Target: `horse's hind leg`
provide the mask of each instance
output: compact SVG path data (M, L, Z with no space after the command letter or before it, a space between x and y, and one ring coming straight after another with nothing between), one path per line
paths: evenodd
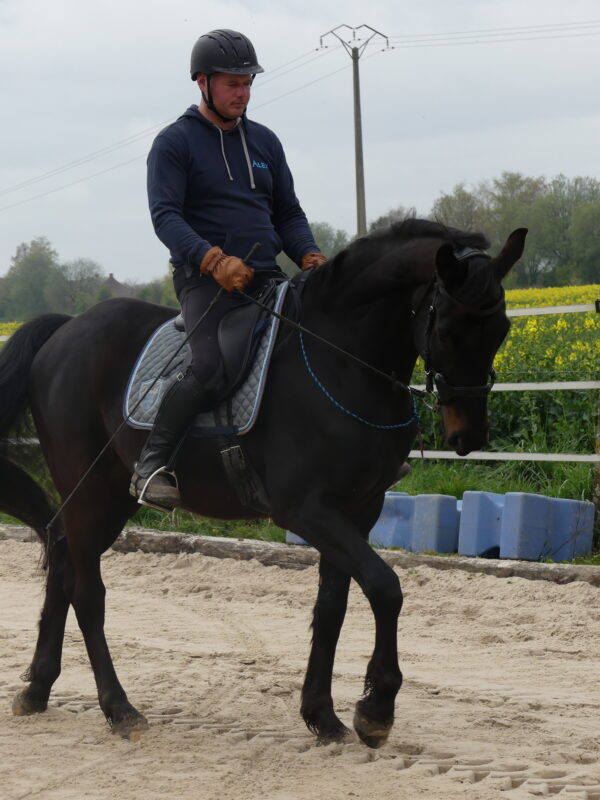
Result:
M320 743L348 740L350 732L337 716L334 710L331 689L333 668L337 643L346 612L350 577L336 568L325 558L321 556L319 568L319 588L313 616L313 639L302 694L301 714L309 729L316 734Z
M31 665L22 678L30 684L16 696L13 702L13 712L17 715L26 715L45 711L52 686L60 674L61 668L61 657L65 626L73 584L71 567L65 539L55 542L51 542L47 551L48 569L45 598L41 614L36 650Z
M113 731L125 737L129 737L146 728L147 724L146 718L130 704L116 674L104 633L105 607L105 587L101 577L100 560L101 553L113 542L129 514L118 507L116 498L103 504L99 492L94 499L81 495L68 511L68 518L65 522L73 568L74 584L72 602L85 643L97 686L99 703Z

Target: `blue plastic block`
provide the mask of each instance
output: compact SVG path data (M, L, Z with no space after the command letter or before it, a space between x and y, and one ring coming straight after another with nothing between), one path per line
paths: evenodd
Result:
M460 514L455 497L442 495L426 495L410 496L402 493L388 492L379 519L370 534L369 540L374 546L389 547L399 547L415 552L431 551L441 553L454 553L457 549Z
M418 495L415 499L415 508L412 541L412 552L432 551L438 553L457 553L460 515L455 497L443 495Z
M551 538L553 550L549 556L555 561L571 560L576 557L586 555L592 550L594 516L595 508L592 502L558 498L552 498Z
M551 536L552 504L549 498L541 495L516 492L506 494L500 534L500 558L538 560L550 557L553 549Z
M459 553L469 556L486 556L526 560L550 558L555 561L570 560L591 550L595 507L589 502L551 498L540 495L515 492L504 495L487 492L464 492L463 501L447 495L426 495L410 496L403 493L387 492L381 514L369 536L371 544L382 547L399 547L415 552ZM306 541L287 530L286 543L308 545Z
M549 558L555 561L570 560L576 556L588 553L592 546L594 514L594 506L591 502L547 497L533 494L517 493L506 493L505 504L500 536L500 557L530 560L537 560Z
M392 492L386 492L383 508L379 518L369 535L369 542L375 546L384 547L400 547L406 549L412 549L412 534L415 502L415 498L404 493Z
M459 528L458 549L459 554L469 556L478 556L485 555L498 557L499 552L501 524L504 510L505 496L501 494L481 491L465 491L463 497Z
M291 544L311 546L309 543L300 537L288 530L286 531L285 540L287 544Z

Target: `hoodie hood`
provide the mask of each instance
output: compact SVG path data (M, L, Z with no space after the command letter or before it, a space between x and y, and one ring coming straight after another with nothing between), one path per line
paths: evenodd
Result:
M197 106L191 105L181 117L189 117L197 120L203 124L216 131L220 139L220 148L222 157L227 174L230 181L234 180L227 158L225 150L225 137L229 135L238 134L241 138L242 149L245 157L251 189L256 190L252 165L249 154L246 138L247 133L245 129L245 115L237 118L236 123L233 127L225 130L204 117Z

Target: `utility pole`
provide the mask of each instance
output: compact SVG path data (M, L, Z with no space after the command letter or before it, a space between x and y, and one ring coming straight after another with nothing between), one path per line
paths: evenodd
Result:
M370 41L377 36L385 40L387 50L389 46L389 39L383 34L369 26L364 24L357 27L353 27L342 24L324 34L320 38L320 47L326 47L322 41L328 36L334 36L341 43L352 59L354 112L355 158L356 189L357 235L362 237L366 232L366 212L362 128L359 69L359 60ZM340 29L347 29L345 37L339 33Z

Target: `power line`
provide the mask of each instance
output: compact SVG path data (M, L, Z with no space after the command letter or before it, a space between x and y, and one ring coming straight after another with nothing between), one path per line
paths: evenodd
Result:
M588 20L578 22L566 23L540 24L532 26L517 26L496 28L471 29L464 31L446 31L437 33L417 34L403 34L391 37L395 39L413 39L456 36L482 34L501 34L515 32L527 32L562 29L563 30L574 28L589 27L596 27L600 25L600 20Z
M51 170L0 190L0 196L14 192L65 172L142 140L171 122L171 119L156 124L137 133L106 146ZM278 74L261 82L260 86L282 77L315 61L328 53L321 53L313 50L287 62L274 70ZM280 72L289 65L301 60L306 59L302 62L284 72ZM307 55L312 57L307 59ZM0 211L5 210L0 207ZM122 164L130 163L127 161ZM35 195L39 197L44 195ZM5 206L9 208L13 206Z
M322 50L319 49L311 51L312 57L293 67L272 77L261 78L257 88L261 88L265 85L286 75L292 72L302 68L327 55L329 55L334 51L330 50ZM300 59L295 59L288 64L294 63ZM298 58L305 58L303 56Z
M0 208L0 212L10 209L63 190L80 183L127 165L142 158L145 158L145 153L134 157L130 159L97 172L86 176L59 187L56 187L47 191Z
M35 200L63 190L98 176L127 165L133 162L146 157L145 153L104 169L50 190L35 195L8 205L0 207L0 213ZM350 69L350 65L345 65L344 67L337 69L301 86L270 99L261 104L252 106L256 109L259 109L284 97L291 95L342 71ZM66 166L45 175L23 183L29 185L40 180L49 175L53 176L70 168ZM83 158L76 162L72 162L73 166L88 162L93 159L92 153L89 158ZM370 58L379 53L375 53L365 58ZM157 127L161 127L163 123L148 131L154 130ZM119 149L115 145L112 150Z
M581 22L549 24L530 26L478 29L424 34L407 34L389 37L396 45L404 48L488 43L497 43L527 41L534 41L559 38L577 38L585 36L594 36L600 34L600 20L590 20Z
M389 49L409 49L427 47L460 46L465 45L536 41L561 38L575 38L600 35L600 20L588 20L579 22L479 29L423 34L407 34L389 37L390 41L395 43ZM44 173L0 190L0 196L28 187L100 158L141 140L168 124L172 120L166 120ZM308 51L270 71L270 77L261 81L258 89L270 82L308 65L334 50L328 49ZM61 186L0 208L1 212L65 189L138 160L144 156L140 155ZM253 105L253 109L259 109L350 68L346 65L257 105ZM368 58L378 54L373 52ZM286 68L293 64L290 70Z
M600 35L600 30L596 32L577 34L570 34L519 38L515 37L503 39L493 38L487 38L475 39L471 41L441 41L417 44L403 43L395 44L391 44L390 49L411 49L473 45L493 44L523 42L542 41L570 38L582 38Z
M145 138L148 134L169 123L170 120L157 124L138 133L95 151L54 169L19 183L0 190L0 196L26 187L69 170L126 146Z

